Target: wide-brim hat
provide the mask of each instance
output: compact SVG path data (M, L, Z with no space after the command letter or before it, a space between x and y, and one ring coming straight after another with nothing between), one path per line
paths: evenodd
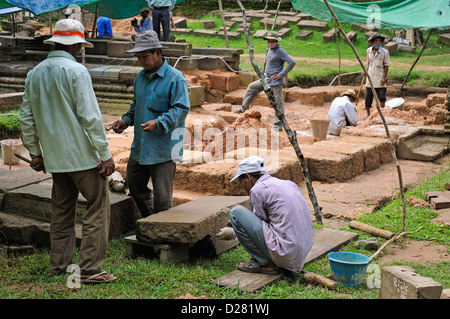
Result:
M383 43L385 41L385 37L379 33L376 33L374 34L370 37L368 41L371 42L373 42L376 38L380 38Z
M151 11L149 7L147 6L143 6L140 10L141 13L145 11L151 12L149 11Z
M64 45L71 45L79 43L82 43L83 47L93 48L93 44L85 40L84 27L80 21L72 19L63 19L58 21L55 25L55 29L52 37L48 39L43 41L43 43L48 44L53 44L58 43Z
M157 33L153 30L149 30L137 34L136 37L135 46L134 48L127 51L127 52L131 53L157 49L166 49L169 47L163 46L162 46L158 38Z
M266 168L264 159L258 156L250 156L241 161L238 167L237 173L235 177L234 177L229 181L231 182L235 181L240 176L244 174L258 173L262 173L266 172Z
M265 36L263 38L264 40L268 40L270 39L278 41L278 42L281 41L281 38L279 37L277 32L273 31L268 31L270 32L267 32Z
M359 100L359 98L358 98L356 93L355 90L351 89L350 89L343 91L341 94L341 96L345 96L347 95L352 96L355 100L357 103Z

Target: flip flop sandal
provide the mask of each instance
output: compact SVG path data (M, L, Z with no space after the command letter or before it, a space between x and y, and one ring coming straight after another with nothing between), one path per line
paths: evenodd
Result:
M80 282L83 283L108 283L117 279L116 277L111 275L113 277L105 279L104 280L102 276L108 274L106 271L103 271L103 272L90 276L87 278L81 278L80 276ZM102 278L97 278L100 277Z
M257 260L251 260L247 262L242 266L238 265L236 265L237 269L245 272L252 273L258 273L272 275L279 274L279 272L277 269L269 270L262 269L262 267L255 261Z

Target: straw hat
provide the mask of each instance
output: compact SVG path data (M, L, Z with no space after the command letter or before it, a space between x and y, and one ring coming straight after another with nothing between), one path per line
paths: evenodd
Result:
M385 41L385 37L383 36L379 33L374 33L369 39L369 40L367 41L372 42L377 38L380 38L383 43Z
M281 38L279 37L277 32L273 31L269 31L263 38L264 40L268 40L270 39L278 41L278 42L281 41Z
M229 181L231 182L235 181L238 177L244 174L257 173L261 173L266 172L266 168L264 159L260 157L256 156L250 156L241 161L238 167L237 173L235 177L234 177Z
M46 44L53 44L57 43L65 45L70 45L78 43L82 43L83 47L93 48L93 44L85 40L84 27L82 23L77 20L71 19L63 19L58 21L55 25L55 30L52 37L48 39L43 41Z
M158 38L157 33L153 30L149 30L137 34L136 37L135 47L133 49L126 51L130 53L137 52L139 52L148 50L161 49L166 49L169 47L163 46L162 46Z
M359 100L356 93L353 89L349 89L344 91L341 94L341 96L350 96L354 98L357 103Z
M150 8L147 6L143 6L140 11L141 13L145 11L146 11L150 12Z

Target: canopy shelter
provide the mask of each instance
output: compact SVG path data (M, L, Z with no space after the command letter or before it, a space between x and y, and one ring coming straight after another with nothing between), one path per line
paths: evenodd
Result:
M142 7L148 5L146 0L132 0L134 1L126 0L0 0L0 9L7 8L14 6L27 10L37 15L54 11L61 9L73 4L81 6L87 10L95 13L96 11L100 15L116 19L122 19L131 17L139 14ZM180 3L184 0L177 0L176 4ZM98 10L97 7L97 2L98 4Z
M435 0L431 1L415 0L388 0L358 3L339 0L327 0L330 6L340 21L355 24L361 23L368 25L372 23L378 28L391 29L396 30L418 28L425 30L432 29L446 29L450 28L450 4L448 0ZM333 19L323 0L292 0L293 7L301 12L309 14L320 20L329 21Z

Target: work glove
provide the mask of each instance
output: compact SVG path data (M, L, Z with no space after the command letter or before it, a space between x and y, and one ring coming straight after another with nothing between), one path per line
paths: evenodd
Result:
M233 228L231 227L223 227L225 228L221 228L219 232L216 234L216 238L220 240L232 240L236 238L236 236Z

